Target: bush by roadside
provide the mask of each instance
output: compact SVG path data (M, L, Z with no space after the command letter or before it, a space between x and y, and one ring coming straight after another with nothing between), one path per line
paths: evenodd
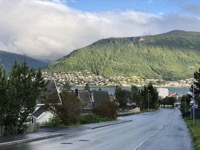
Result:
M79 123L82 124L99 123L97 122L101 122L114 120L106 117L103 117L99 115L91 114L83 114L85 115L80 115L79 119Z
M86 124L97 123L102 122L115 120L107 117L104 117L99 115L91 114L81 114L79 117L78 121L75 123L68 124L67 126L73 126L75 125ZM49 118L51 119L47 122L42 123L41 126L65 126L67 125L64 125L61 121L58 116L53 116L55 117Z
M185 120L187 123L189 129L190 129L194 145L195 149L196 150L200 150L200 127L199 129L200 125L200 119L195 119L194 126L193 124L193 120L189 118L185 118Z
M104 102L103 102L99 105L93 108L92 111L94 114L99 115L103 117L111 118L112 119L116 119L117 115L117 111L118 107L114 102L106 101Z

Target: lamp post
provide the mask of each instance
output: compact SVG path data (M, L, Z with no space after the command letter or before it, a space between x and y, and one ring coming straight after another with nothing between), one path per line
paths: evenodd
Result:
M151 90L148 90L148 112L149 110L149 91Z
M185 96L185 114L186 112L186 94Z
M193 116L192 114L193 118L193 124L194 126L195 114L195 106L194 93L194 68L195 67L191 66L188 68L192 69L193 76L192 83L192 94L193 108Z

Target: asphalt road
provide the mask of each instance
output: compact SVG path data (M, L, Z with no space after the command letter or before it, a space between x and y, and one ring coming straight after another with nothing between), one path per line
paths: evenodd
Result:
M176 109L162 109L155 112L141 114L124 117L118 118L121 119L132 120L132 122L122 123L124 124L118 124L101 128L93 129L94 130L89 129L79 132L74 132L64 136L55 138L38 141L29 143L16 145L5 147L1 147L1 150L193 150L193 146L189 132L183 120L180 115L180 110ZM58 133L64 133L64 130L59 130Z

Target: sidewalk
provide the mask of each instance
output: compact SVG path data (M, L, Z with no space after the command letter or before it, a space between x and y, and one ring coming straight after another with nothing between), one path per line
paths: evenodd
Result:
M6 137L2 136L1 138L0 136L0 147L5 146L17 144L24 143L41 140L45 139L52 138L60 136L62 136L73 133L73 132L77 132L85 130L91 130L107 126L129 122L133 121L131 120L118 120L114 121L104 122L99 123L83 125L71 127L41 127L39 131L34 133L25 134L12 136Z

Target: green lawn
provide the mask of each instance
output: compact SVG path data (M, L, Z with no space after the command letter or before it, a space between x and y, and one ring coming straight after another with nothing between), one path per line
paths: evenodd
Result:
M190 129L193 140L194 145L195 149L196 150L200 150L200 119L195 119L194 124L193 126L193 120L188 118L185 119L185 120L187 124L189 129Z

